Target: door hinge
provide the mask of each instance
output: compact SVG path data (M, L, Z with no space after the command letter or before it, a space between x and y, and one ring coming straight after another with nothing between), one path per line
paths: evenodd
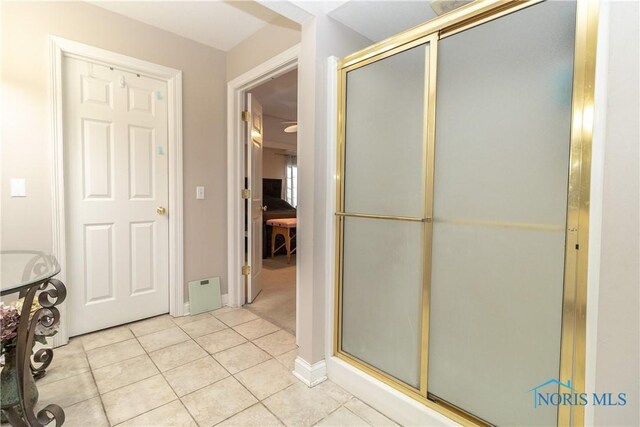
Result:
M249 122L251 117L251 113L248 111L242 111L242 116L241 114L242 121L247 122Z
M242 266L242 275L245 276L249 276L251 272L251 266L246 264Z
M249 199L251 196L251 190L249 189L242 189L241 191L241 195L243 199Z

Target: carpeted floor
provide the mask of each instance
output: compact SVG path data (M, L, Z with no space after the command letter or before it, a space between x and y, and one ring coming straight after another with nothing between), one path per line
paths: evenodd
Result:
M273 259L269 258L263 260L262 281L264 287L252 304L246 305L243 307L249 310L291 333L295 335L296 321L296 258L295 254L291 258L291 264L286 264L286 256L277 256Z

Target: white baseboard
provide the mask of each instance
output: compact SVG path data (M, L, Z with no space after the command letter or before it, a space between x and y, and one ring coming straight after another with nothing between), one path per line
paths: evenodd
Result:
M313 387L321 383L327 379L327 372L325 360L322 360L311 365L299 356L297 356L295 360L295 365L293 373L297 378L309 387Z
M69 341L69 337L65 335L64 335L59 332L59 333L54 336L50 339L48 337L47 342L51 344L51 348L55 348L66 345Z
M403 425L420 426L459 426L456 422L433 410L417 401L335 357L328 357L325 362L330 380L342 387L356 397L374 408L393 420Z
M184 312L183 316L187 316L190 315L190 306L189 302L185 302L184 305ZM221 297L221 302L223 307L228 305L228 294L222 294Z

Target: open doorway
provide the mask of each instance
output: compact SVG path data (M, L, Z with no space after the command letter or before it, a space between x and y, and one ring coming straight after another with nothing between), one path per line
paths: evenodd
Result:
M246 277L245 307L291 333L295 333L296 323L296 237L297 221L296 217L297 199L297 68L270 79L247 92L245 103L248 112L245 153L247 177L247 186L251 191L245 202L244 221L247 237L245 243L245 255L251 270Z

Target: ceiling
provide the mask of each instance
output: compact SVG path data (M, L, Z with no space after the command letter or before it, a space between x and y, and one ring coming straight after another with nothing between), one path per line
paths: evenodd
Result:
M94 5L176 34L221 50L226 52L265 26L280 15L254 1L231 1L227 0L203 1L130 1L90 1Z
M284 150L288 152L296 152L297 137L297 133L285 133L284 129L293 123L282 123L297 120L297 70L293 70L278 77L272 79L255 88L250 91L253 97L259 101L263 108L264 124L264 147Z
M263 108L263 114L278 118L284 121L295 121L297 117L297 69L273 79L251 90L252 95L259 101Z
M247 38L280 16L275 12L258 1L246 0L171 0L167 1L105 0L88 0L94 5L224 51L228 51ZM371 40L376 42L413 27L436 17L429 0L329 0L324 2L326 11L329 16ZM304 0L299 0L292 3L307 4Z
M328 12L329 16L374 42L377 42L432 19L437 16L431 7L429 0L417 0L407 1L403 0L389 1L352 0L337 3L335 8Z

